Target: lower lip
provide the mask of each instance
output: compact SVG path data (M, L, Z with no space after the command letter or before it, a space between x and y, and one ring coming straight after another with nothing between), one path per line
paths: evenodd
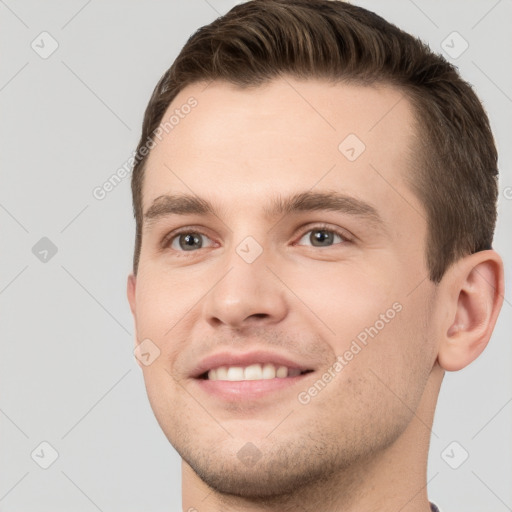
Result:
M292 387L302 381L310 373L298 375L293 377L266 379L257 380L237 381L214 380L202 379L195 379L201 389L208 393L221 399L230 401L243 400L252 400L261 398L271 394L274 392Z

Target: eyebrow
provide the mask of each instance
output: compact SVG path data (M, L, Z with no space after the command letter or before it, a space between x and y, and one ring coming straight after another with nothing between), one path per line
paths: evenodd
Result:
M268 219L293 213L316 211L333 211L362 218L377 227L384 227L384 222L378 212L372 205L354 197L333 191L322 192L304 191L284 198L279 194L271 198L270 203L263 208L263 216ZM218 216L221 209L207 200L194 195L184 194L174 194L170 195L161 195L155 199L144 215L144 225L148 228L155 223L158 219L175 215L181 216L185 215Z

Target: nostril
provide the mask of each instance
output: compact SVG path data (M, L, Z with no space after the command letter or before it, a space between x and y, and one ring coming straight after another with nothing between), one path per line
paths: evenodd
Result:
M265 318L269 315L265 313L255 313L257 314L253 314L249 317L251 318L253 317L260 318Z

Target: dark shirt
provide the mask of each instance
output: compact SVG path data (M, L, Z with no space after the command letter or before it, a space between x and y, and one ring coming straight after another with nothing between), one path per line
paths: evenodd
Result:
M431 510L431 512L440 512L439 509L434 503L430 502Z

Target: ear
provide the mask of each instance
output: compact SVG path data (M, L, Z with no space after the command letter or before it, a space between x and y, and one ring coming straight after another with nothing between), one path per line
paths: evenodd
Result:
M478 357L488 344L504 299L504 275L502 258L493 250L485 250L466 256L450 267L440 283L445 288L447 301L446 308L448 312L445 323L442 328L442 338L439 345L438 360L441 367L448 371L456 371L462 369Z
M136 295L136 276L132 273L128 276L127 283L127 296L131 311L134 318L135 327L134 344L134 348L136 348L138 344L137 337L137 329L136 306L135 308L136 303L135 299ZM139 359L134 355L136 361L140 368L143 368L143 366Z
M135 318L135 302L136 280L136 276L132 273L128 275L127 284L127 296L130 307L132 314Z
M138 343L137 339L137 317L135 307L135 291L137 284L137 276L133 273L128 276L128 281L126 285L126 293L135 324L134 349L137 348ZM138 357L136 357L134 352L135 360L141 369L144 369L144 365L140 361Z

